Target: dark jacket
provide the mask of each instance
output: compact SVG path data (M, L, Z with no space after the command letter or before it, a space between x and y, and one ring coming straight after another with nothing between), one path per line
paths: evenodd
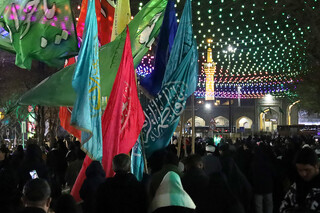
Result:
M196 206L196 209L198 213L206 212L205 210L207 209L209 212L210 210L209 206L212 206L212 203L208 203L206 198L208 194L209 177L208 177L202 169L198 168L191 168L191 169L187 171L181 179L183 186L184 190L188 193L194 202Z
M219 158L214 155L210 154L209 155L203 156L202 159L204 166L204 170L207 175L209 175L213 173L221 172L222 168Z
M88 167L86 171L86 178L80 190L80 196L83 201L84 201L83 206L84 212L94 212L94 209L96 205L96 198L95 200L97 190L100 184L104 182L105 180L105 173L99 161L93 161Z
M51 173L51 175L55 177L58 182L59 185L64 184L64 180L65 174L67 167L67 160L66 162L64 151L56 149L52 149L47 155L47 165Z
M145 190L141 183L137 181L136 177L133 174L129 173L122 174L116 173L115 177L107 178L105 182L99 186L97 193L97 213L102 213L106 212L111 213L125 213L129 212L136 213L146 213L146 199Z
M71 190L73 186L80 171L82 167L83 161L84 160L77 159L77 160L70 162L70 163L67 169L65 177L66 182L68 186L69 186Z
M272 164L271 160L264 149L266 149L262 146L260 146L256 148L256 149L251 167L251 178L252 182L253 190L255 194L266 194L271 193L273 192L275 175L275 169Z
M210 177L206 175L204 171L198 168L192 168L183 175L182 179L182 183L185 190L190 196L196 205L196 213L207 213L211 212L220 213L243 213L244 211L242 206L238 200L234 196L231 192L224 177L223 177L221 173L211 173Z
M209 193L207 197L208 201L213 206L213 211L210 211L216 213L220 212L227 213L239 213L250 212L245 210L245 208L238 197L236 197L230 188L228 183L223 173L214 173L210 175L210 182L208 187L209 191Z
M234 161L230 156L224 156L219 158L222 165L222 171L226 176L227 180L227 184L228 184L233 195L240 201L246 212L250 212L251 205L253 193L252 195L252 188L246 177L244 175L240 170Z

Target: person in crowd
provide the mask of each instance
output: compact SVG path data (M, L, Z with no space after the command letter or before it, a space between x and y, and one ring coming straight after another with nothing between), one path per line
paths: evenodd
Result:
M73 197L69 194L62 194L57 201L55 209L55 213L81 213L81 209L77 204Z
M207 213L211 212L220 213L226 212L231 213L244 213L243 208L240 203L232 194L224 178L220 172L212 173L208 177L203 170L203 163L200 155L190 155L185 161L185 173L182 179L182 183L185 190L190 196L196 205L196 209L197 213Z
M79 141L74 141L74 142L69 140L68 142L67 140L67 145L68 151L65 158L66 158L66 159L68 163L68 164L72 162L73 161L77 160L78 154L78 150L80 149L81 145Z
M206 174L203 169L203 163L201 159L201 156L197 155L190 155L183 161L185 166L185 170L184 175L181 179L183 186L184 190L188 193L196 205L196 209L198 213L207 212L208 210L208 212L212 210L211 206L213 206L211 202L208 203L206 198L208 195L207 191L208 193L209 178Z
M71 190L81 169L82 167L83 161L86 155L80 148L76 148L76 157L77 159L69 163L66 173L65 177L66 183L66 184L70 189Z
M159 149L161 150L156 150L148 159L149 173L152 175L157 172L161 170L163 166L165 161L165 157L168 151L167 149Z
M51 151L47 154L47 165L50 171L50 175L53 181L54 181L58 188L61 188L62 186L65 182L64 178L67 167L67 162L65 157L67 152L67 149L62 140L57 141L59 142L53 143L53 147Z
M145 213L147 208L146 207L146 195L145 190L143 186L130 171L131 165L131 161L129 156L125 154L117 154L113 159L112 163L112 167L115 173L115 177L110 177L105 180L105 182L100 185L97 192L97 213L102 213L106 212L113 213L125 213L129 212L138 213Z
M251 162L253 157L252 150L252 145L251 141L248 140L241 144L237 151L237 153L235 159L239 168L246 177L248 179L249 179L251 168Z
M252 201L252 188L246 177L244 175L240 170L231 156L228 143L222 143L220 147L219 146L220 160L222 167L222 171L225 175L227 180L227 183L230 188L232 193L241 203L246 213L251 211Z
M275 169L272 163L271 156L268 155L267 147L268 145L264 143L260 143L255 149L252 164L251 170L252 178L251 176L254 195L255 213L273 213L273 193L275 174Z
M315 152L310 147L305 147L298 152L295 159L295 163L296 169L298 173L298 177L289 190L285 196L280 207L280 213L303 212L320 212L320 186L319 163L318 158Z
M84 213L93 213L96 206L96 199L95 199L98 187L101 184L105 181L105 177L106 175L100 162L98 161L92 161L90 165L88 167L86 171L86 177L80 190L80 196L83 201L84 201L83 206Z
M149 212L154 213L191 213L195 212L196 206L192 199L188 194L183 188L180 177L178 174L170 170L164 177L156 191L155 195L150 205Z
M212 173L221 172L222 168L219 158L217 157L215 153L216 151L216 147L212 145L207 145L205 150L205 156L202 157L203 164L204 168L203 168L205 172L207 175L211 175Z
M20 212L23 213L47 213L49 209L51 201L51 196L50 198L51 191L50 187L47 181L43 179L34 179L30 180L24 185L22 195L23 193L22 199L21 197L24 207L24 209Z
M0 148L0 169L6 168L11 166L9 160L10 162L8 155L9 151L8 149L5 145L1 145Z
M42 157L42 152L39 146L35 144L28 144L27 147L24 158L20 165L18 169L19 187L21 191L23 187L26 182L32 178L30 173L36 173L38 177L44 179L49 180L49 176L48 169L45 164Z
M152 199L164 176L170 171L172 171L176 173L180 176L182 176L182 171L180 171L179 166L179 160L176 154L169 151L165 151L167 152L163 152L164 156L164 163L161 169L152 175L151 178L149 188L149 198Z
M12 157L12 163L13 167L18 168L21 163L24 157L24 152L23 147L24 146L20 145L16 147L18 148L13 152Z
M21 195L19 190L17 188L17 180L13 174L11 169L9 170L6 168L4 168L0 170L0 212L11 213L15 213L19 211L22 207L22 204L20 199Z

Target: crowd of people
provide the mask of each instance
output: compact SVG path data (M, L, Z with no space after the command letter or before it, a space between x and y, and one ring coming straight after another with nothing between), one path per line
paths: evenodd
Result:
M138 181L131 171L131 162L129 153L123 153L115 156L111 165L116 175L107 178L100 161L93 161L86 170L86 178L80 190L80 196L83 201L77 203L70 194L73 185L81 168L85 153L81 150L79 142L62 139L53 142L51 147L47 146L41 147L35 143L29 142L25 150L19 145L12 153L3 143L0 148L0 212L14 213L18 212L95 213L113 212L118 213L132 212L147 213L175 212L220 213L267 213L320 212L320 185L318 143L311 137L300 136L271 138L263 136L257 137L249 137L245 139L239 139L234 143L229 139L223 139L219 144L215 144L210 140L203 141L200 137L196 143L196 153L180 152L189 154L178 158L177 144L171 144L165 149L159 150L153 153L147 162L148 172L144 174L142 181Z

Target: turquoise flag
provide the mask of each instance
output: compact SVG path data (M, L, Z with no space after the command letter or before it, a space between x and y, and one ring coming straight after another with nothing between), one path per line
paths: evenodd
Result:
M131 173L135 175L138 181L141 181L143 177L144 165L144 161L141 144L140 136L139 136L137 141L133 148L132 147L131 160Z
M167 146L178 124L181 115L185 107L187 98L195 91L197 83L198 68L198 55L197 46L193 36L192 23L192 13L190 0L187 0L183 12L174 42L168 63L166 69L164 78L161 89L155 99L149 101L148 105L144 111L146 119L141 133L144 144L147 157L148 157L155 151Z
M164 75L169 58L170 53L173 45L178 26L177 21L175 7L174 8L175 0L169 0L166 8L162 24L160 31L159 40L157 44L156 58L155 63L155 69L150 75L145 78L140 80L140 84L152 95L154 96L160 91ZM135 145L132 149L131 162L131 168L132 172L138 180L142 180L144 168L144 158L142 154L141 141L140 136Z
M82 147L86 150L88 155L93 159L102 161L102 141L101 118L101 96L100 81L98 36L97 21L95 9L95 0L89 0L85 24L84 39L81 47L72 82L72 86L76 92L76 98L71 117L71 124L82 131L81 139Z

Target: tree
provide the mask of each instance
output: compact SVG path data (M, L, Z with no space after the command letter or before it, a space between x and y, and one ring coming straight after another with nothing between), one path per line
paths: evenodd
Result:
M4 114L4 119L1 120L0 127L1 127L0 132L0 139L3 140L4 138L5 132L8 131L12 133L14 132L15 135L18 140L22 138L21 129L21 122L26 120L29 114L27 107L16 107L15 102L16 104L17 97L16 95L12 95L9 100L3 103L0 103L1 108Z
M297 85L297 87L296 91L299 96L299 98L301 101L301 107L305 109L314 112L320 112L320 99L318 98L318 94L320 94L320 74L319 69L315 71L311 72L306 75L301 83Z

